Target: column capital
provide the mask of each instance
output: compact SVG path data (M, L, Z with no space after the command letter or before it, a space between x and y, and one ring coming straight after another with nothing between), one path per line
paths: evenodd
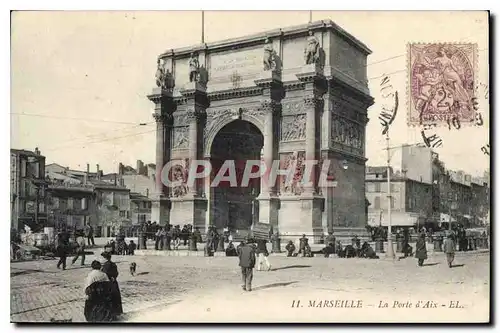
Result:
M205 109L194 107L196 108L191 108L187 110L186 115L186 119L189 123L190 122L194 120L201 120L205 118L207 116L206 111Z
M154 112L152 115L156 122L159 123L164 123L162 124L168 125L172 123L173 119L173 115L170 113L162 113Z
M324 101L323 96L322 96L315 94L310 94L312 95L307 95L303 98L304 104L305 107L308 108L312 107L316 109L320 109L323 107Z
M281 111L281 103L271 99L266 100L262 101L259 107L259 110L264 112L266 113L279 114Z

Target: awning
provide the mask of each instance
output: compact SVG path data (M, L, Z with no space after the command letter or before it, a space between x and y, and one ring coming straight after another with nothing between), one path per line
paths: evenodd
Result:
M441 213L440 214L440 222L446 222L446 223L450 222L450 216L449 214ZM452 217L451 218L451 222L456 222L456 219Z
M403 212L391 212L391 226L414 226L418 221L419 216L417 213ZM368 224L371 226L377 226L381 225L384 226L388 226L387 212L385 210L381 215L380 211L378 212L372 212L368 213Z

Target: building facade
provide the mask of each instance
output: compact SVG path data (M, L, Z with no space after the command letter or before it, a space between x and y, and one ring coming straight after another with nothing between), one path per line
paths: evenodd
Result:
M305 25L280 29L246 37L168 51L158 57L157 87L148 97L155 105L154 117L157 123L155 194L152 219L162 224L173 221L177 224L192 224L204 231L210 224L221 230L228 227L241 233L248 232L254 221L271 224L285 238L294 238L304 233L317 241L330 226L338 233L363 233L366 222L365 201L365 131L367 120L367 108L374 103L367 86L366 63L371 52L366 46L328 19ZM249 160L261 160L260 156L269 168L276 159L285 166L293 161L318 160L320 170L323 161L330 160L327 174L338 182L335 191L325 191L315 176L311 184L302 185L303 167L299 163L292 185L286 186L281 182L255 182L248 186L226 186L210 187L213 178L187 185L190 163L196 160L208 160L216 171L226 160L235 160L238 165ZM162 183L162 169L170 160L174 166L167 175L175 180L174 185L167 187Z
M34 151L11 149L10 153L11 161L11 194L10 198L11 208L11 228L17 230L22 229L26 225L36 232L42 230L48 220L46 194L47 184L45 180L45 156L41 155L37 147Z
M139 225L146 222L151 220L152 200L148 197L136 192L130 192L130 209L132 224L134 226Z
M371 226L388 226L388 212L389 202L391 206L391 224L394 226L416 226L423 225L432 218L432 185L430 184L413 180L396 173L391 168L391 197L389 201L388 197L387 167L367 167L366 178L366 197L370 204L368 208L368 224Z

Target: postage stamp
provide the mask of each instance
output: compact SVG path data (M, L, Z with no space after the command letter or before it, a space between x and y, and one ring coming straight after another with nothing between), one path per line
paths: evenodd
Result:
M408 94L407 98L408 106L408 114L407 121L409 126L419 126L427 124L446 125L451 121L460 123L464 125L473 123L475 115L474 105L475 97L475 83L477 55L477 44L443 43L414 43L408 45Z

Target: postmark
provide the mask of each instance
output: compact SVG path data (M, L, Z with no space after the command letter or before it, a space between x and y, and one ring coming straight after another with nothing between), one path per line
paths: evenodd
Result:
M464 125L469 124L474 124L476 119L476 112L474 102L476 98L476 77L477 44L449 43L417 43L408 45L408 94L407 98L408 106L408 115L407 120L409 126L421 126L427 124L433 124L449 126L452 122Z

